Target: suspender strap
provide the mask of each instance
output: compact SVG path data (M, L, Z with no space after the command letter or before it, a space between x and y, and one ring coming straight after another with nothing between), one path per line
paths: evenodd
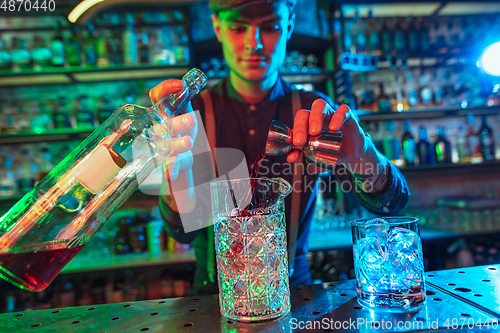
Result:
M208 90L203 90L200 94L204 103L205 113L205 127L214 165L214 170L216 171L215 157L216 139L216 128L215 117L211 97ZM207 229L208 233L207 248L207 269L209 280L210 282L215 283L215 255L214 232L213 222L209 224Z
M301 189L302 179L303 156L302 153L293 168L293 176L291 204L291 208L289 230L288 248L290 276L292 276L294 272L295 256L295 246L300 218ZM295 118L297 111L301 109L300 91L296 90L292 90L291 94L292 102L292 109ZM296 184L300 184L298 190L295 190Z

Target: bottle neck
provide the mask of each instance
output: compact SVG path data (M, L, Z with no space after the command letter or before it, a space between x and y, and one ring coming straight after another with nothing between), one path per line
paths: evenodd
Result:
M180 91L176 93L167 95L162 97L152 108L158 111L159 115L167 119L177 116L182 108L184 108L194 95L196 94L197 90L193 85L189 86L184 81L184 88Z

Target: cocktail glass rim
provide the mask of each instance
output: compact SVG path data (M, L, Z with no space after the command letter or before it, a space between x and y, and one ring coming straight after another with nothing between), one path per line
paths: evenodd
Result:
M403 216L393 216L391 217L367 218L357 219L351 222L351 226L358 226L356 227L366 226L366 223L372 220L377 219L381 219L385 221L390 225L388 226L396 226L402 224L412 223L416 223L419 224L419 219L415 217Z

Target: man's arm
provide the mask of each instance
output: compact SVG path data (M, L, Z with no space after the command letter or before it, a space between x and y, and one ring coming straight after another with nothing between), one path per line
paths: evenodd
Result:
M410 192L407 182L400 170L374 147L373 143L370 138L371 146L363 156L346 164L339 164L336 170L336 174L341 181L350 181L353 185L353 192L360 203L370 211L377 214L395 214L404 208L409 198Z

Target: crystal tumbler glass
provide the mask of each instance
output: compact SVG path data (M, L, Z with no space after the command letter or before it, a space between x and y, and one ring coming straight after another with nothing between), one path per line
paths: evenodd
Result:
M289 280L284 199L291 191L291 185L281 178L271 179L252 178L211 183L212 206L214 225L215 246L217 263L220 307L222 316L236 321L247 322L256 322L280 317L290 312Z
M354 247L354 262L357 286L358 303L366 308L382 310L390 312L403 312L416 310L422 306L426 297L424 281L424 271L422 251L418 219L411 217L387 217L383 218L354 220L351 224Z

